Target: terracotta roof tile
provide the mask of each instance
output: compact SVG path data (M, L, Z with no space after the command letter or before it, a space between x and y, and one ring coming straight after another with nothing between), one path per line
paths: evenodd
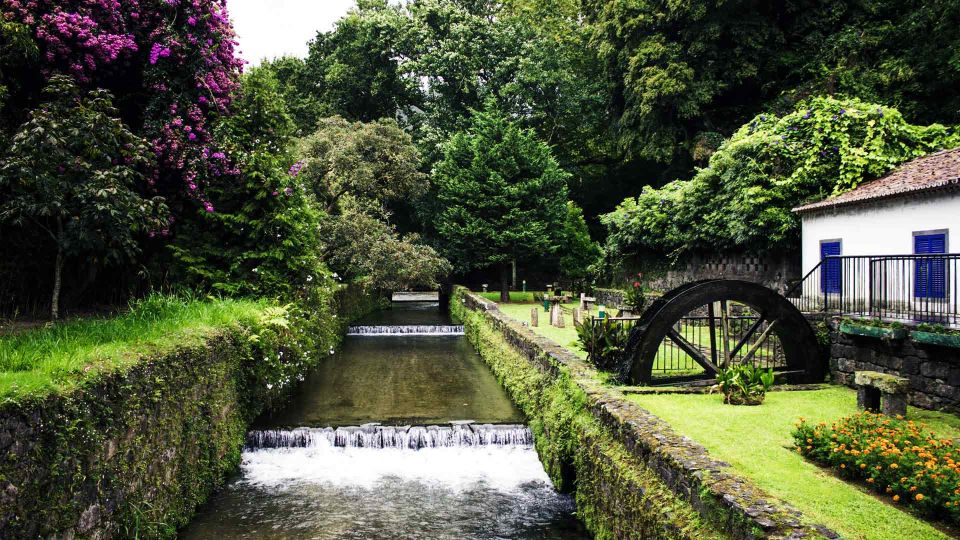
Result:
M885 199L913 193L946 188L960 188L960 147L949 150L939 151L903 164L884 177L865 183L850 191L821 201L794 208L794 212L801 213L853 204L880 199Z

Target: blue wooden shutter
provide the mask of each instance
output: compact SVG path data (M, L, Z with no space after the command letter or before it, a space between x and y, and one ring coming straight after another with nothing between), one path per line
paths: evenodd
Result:
M944 258L926 257L915 261L915 296L919 298L946 299L946 262ZM918 235L914 236L914 252L918 255L941 254L946 253L946 236L944 232L938 234Z
M838 240L837 242L822 242L820 246L822 263L821 274L821 290L825 293L840 293L842 288L842 260L838 258L826 258L841 255L841 244Z

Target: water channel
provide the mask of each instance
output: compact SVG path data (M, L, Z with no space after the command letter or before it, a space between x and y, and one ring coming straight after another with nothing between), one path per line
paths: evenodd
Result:
M436 303L402 303L357 322L338 351L311 374L287 408L257 421L248 435L240 473L206 505L179 537L192 540L270 539L537 539L576 540L590 538L575 517L573 499L554 490L539 461L522 414L515 408L479 356Z

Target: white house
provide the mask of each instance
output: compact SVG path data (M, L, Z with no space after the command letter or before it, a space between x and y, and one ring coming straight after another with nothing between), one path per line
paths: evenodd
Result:
M843 311L870 310L872 316L886 316L885 310L908 312L920 311L952 314L953 319L942 321L953 324L957 317L960 256L943 255L960 252L960 148L938 152L910 161L880 179L865 183L851 191L793 209L802 219L802 269L816 283L804 285L804 296L819 296L823 302L843 302Z

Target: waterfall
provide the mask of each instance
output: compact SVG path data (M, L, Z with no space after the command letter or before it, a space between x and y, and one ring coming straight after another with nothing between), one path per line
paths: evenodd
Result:
M394 326L349 326L347 336L456 336L464 335L464 327L461 325L398 325Z
M311 448L320 446L349 448L408 449L415 450L431 448L482 446L530 446L533 442L532 434L526 426L516 425L474 424L466 422L457 422L447 426L382 426L378 424L368 424L361 426L330 428L300 428L288 430L262 430L248 432L246 439L247 450L271 448Z

